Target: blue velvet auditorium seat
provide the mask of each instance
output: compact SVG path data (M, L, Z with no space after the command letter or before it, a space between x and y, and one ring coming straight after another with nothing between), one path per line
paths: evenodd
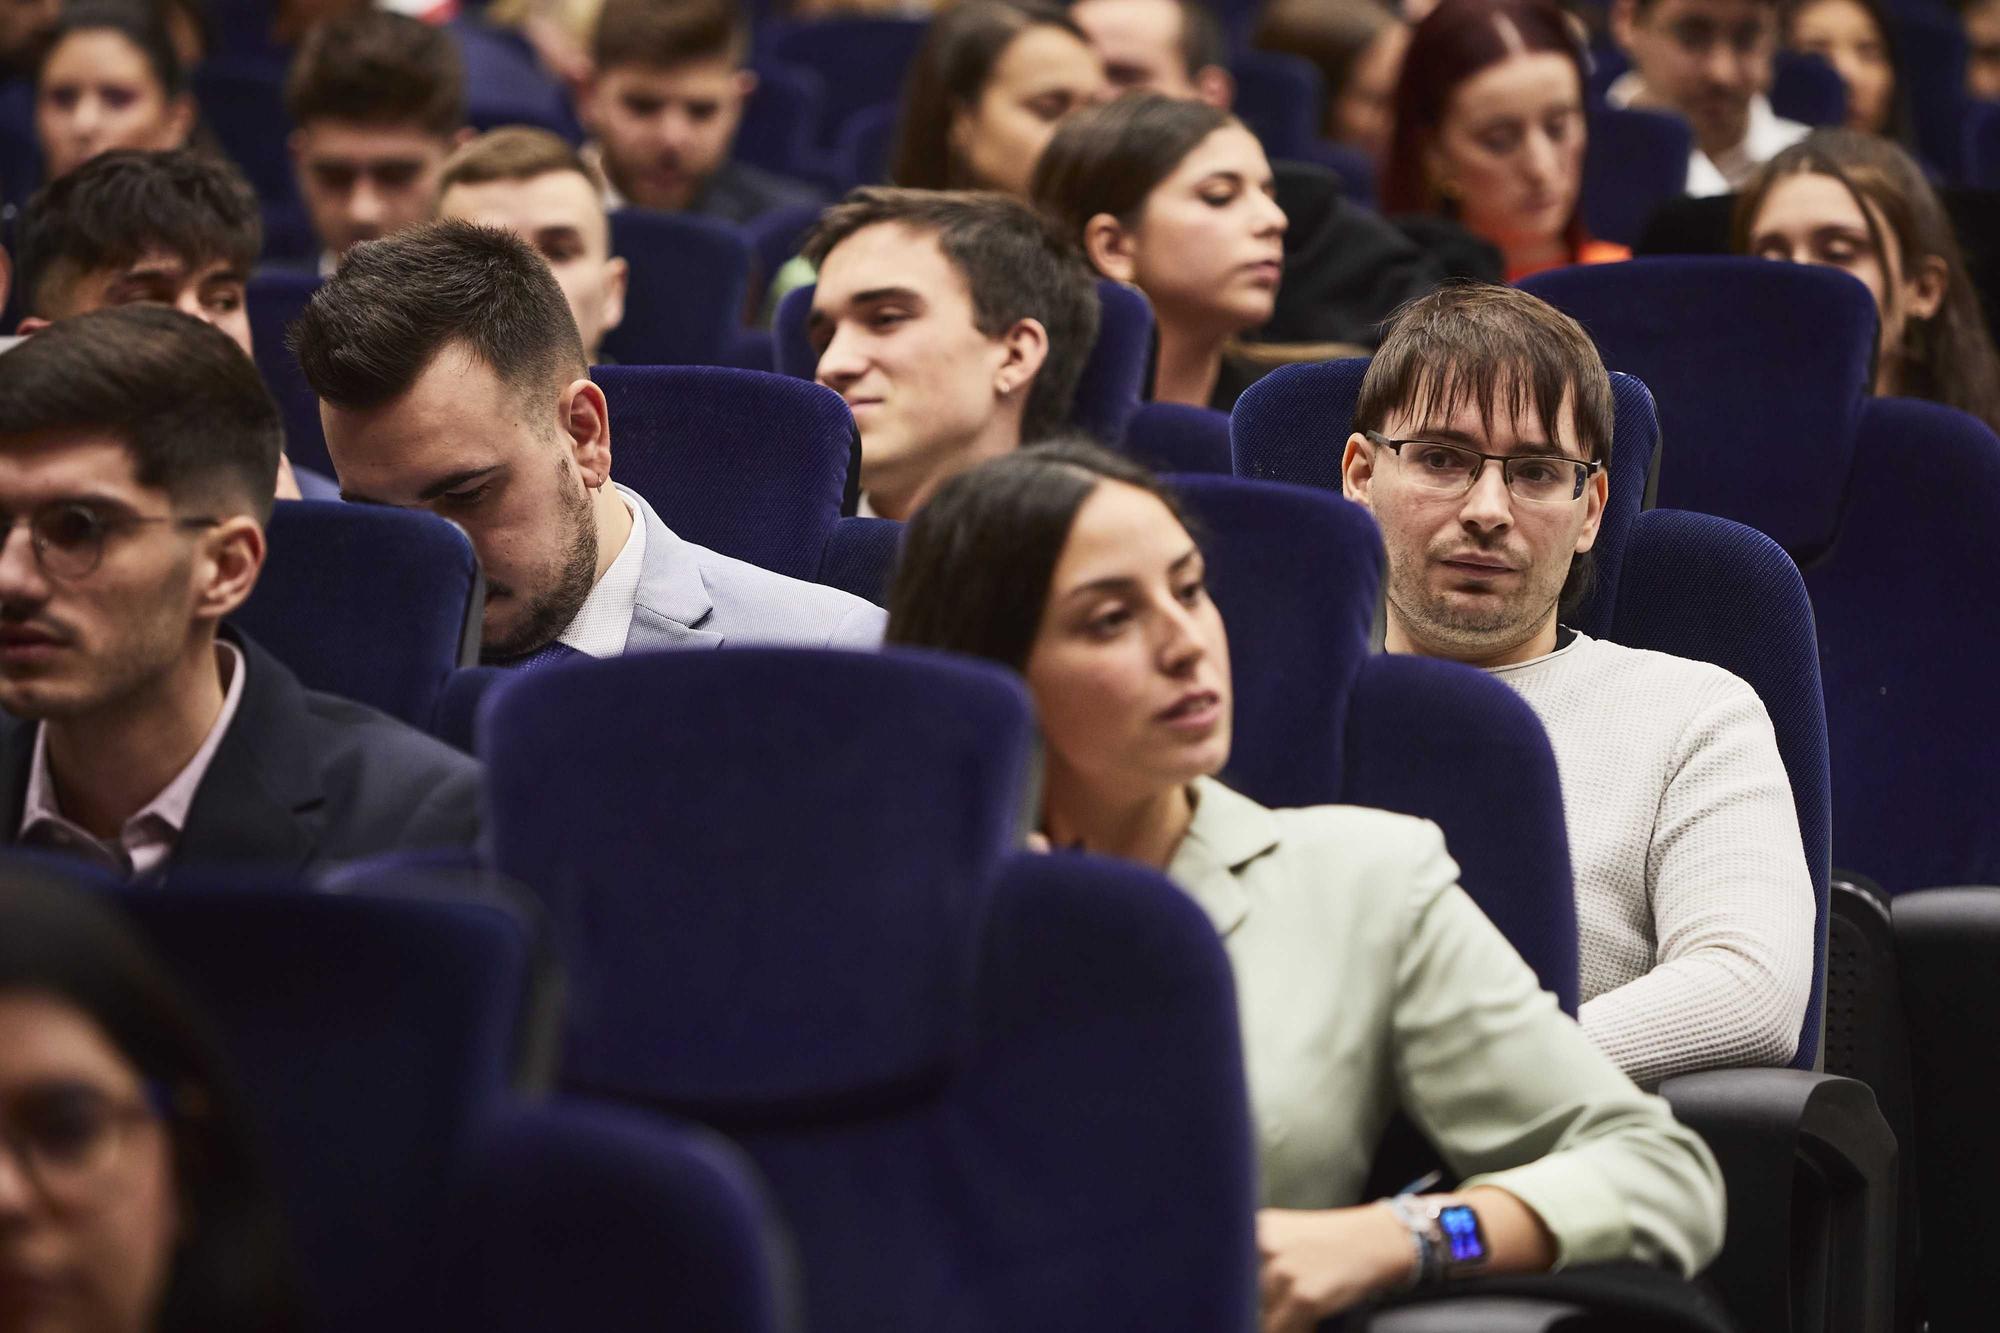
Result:
M1593 237L1626 245L1635 244L1658 206L1683 194L1693 142L1690 127L1679 117L1655 111L1601 107L1592 111L1581 194L1585 222Z
M337 895L290 891L281 884L265 889L146 888L121 893L120 901L218 1026L237 1070L284 1201L308 1286L328 1329L426 1330L438 1327L430 1309L453 1179L468 1135L514 1082L538 982L533 941L517 917L483 904L356 893Z
M1839 126L1845 123L1848 97L1844 80L1824 57L1809 52L1781 49L1774 54L1774 75L1769 97L1773 111L1779 116L1812 126Z
M331 476L335 474L324 442L317 397L286 343L286 328L301 314L322 281L311 268L264 267L252 273L245 292L253 342L254 359L267 387L276 399L282 415L287 456L295 464Z
M844 402L829 389L772 374L716 367L598 366L591 373L605 393L611 417L615 479L642 494L676 535L790 577L813 579L842 508L851 469L859 454L858 434Z
M904 525L896 521L870 517L844 517L837 521L823 554L815 581L846 591L886 607Z
M628 260L630 271L624 319L605 336L601 350L607 360L626 365L711 365L726 362L745 313L752 259L749 240L734 226L705 217L628 207L615 210L610 217L612 252Z
M1231 471L1230 422L1228 414L1208 408L1175 403L1144 403L1128 422L1119 450L1163 473L1229 475Z
M1035 741L1028 702L1017 678L991 665L904 652L881 655L743 650L730 654L655 654L552 669L502 682L481 717L498 863L542 894L573 975L563 1081L572 1092L629 1101L705 1122L735 1138L755 1159L797 1244L809 1326L817 1332L929 1330L1246 1329L1255 1310L1249 1129L1227 963L1207 917L1154 873L1077 856L1009 856L1027 820ZM579 725L609 709L619 726Z
M439 1326L497 1333L545 1333L562 1328L594 1333L780 1333L795 1326L783 1239L770 1215L755 1171L739 1151L710 1132L657 1116L582 1100L510 1108L482 1128L454 1196Z
M746 104L730 153L734 159L769 171L810 179L823 170L826 161L816 142L825 98L825 83L816 72L769 59L756 62L757 87Z
M231 620L293 671L307 687L360 701L420 728L429 726L449 674L477 660L484 601L484 582L471 543L455 525L428 513L339 503L279 503L267 528L269 553L257 587Z
M256 191L264 221L263 260L292 261L310 267L317 256L318 245L298 190L288 141L293 128L284 101L285 66L273 59L248 57L203 60L192 72L190 82L203 122Z
M825 90L817 141L830 148L841 127L855 112L898 99L903 87L905 71L927 32L926 20L900 17L839 17L816 20L769 22L757 35L758 55L819 74Z

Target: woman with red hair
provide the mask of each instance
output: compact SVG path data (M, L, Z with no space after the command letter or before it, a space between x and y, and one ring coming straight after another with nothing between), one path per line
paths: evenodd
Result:
M1508 282L1554 266L1628 258L1628 249L1589 238L1579 210L1586 135L1584 56L1569 20L1550 0L1444 0L1415 27L1396 90L1391 144L1383 168L1381 199L1386 214L1441 214L1501 251Z

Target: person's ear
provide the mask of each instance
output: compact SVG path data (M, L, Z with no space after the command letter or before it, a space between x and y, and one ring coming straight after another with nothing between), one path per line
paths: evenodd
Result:
M478 131L469 125L462 127L448 138L446 142L446 157L478 136Z
M24 337L31 336L51 326L51 320L37 316L26 316L21 321L17 329L17 334Z
M600 328L602 333L609 333L621 324L625 309L629 277L629 266L626 260L620 257L613 257L606 261L606 277L604 303Z
M196 591L195 614L199 619L219 621L233 613L248 599L259 577L267 549L262 525L248 515L238 514L224 519L204 534L202 557L199 563L201 583Z
M994 391L1000 399L1025 401L1029 388L1047 358L1049 347L1048 335L1045 327L1038 319L1026 318L1018 321L1002 335L1003 358L994 373Z
M1930 319L1937 315L1944 301L1947 289L1948 273L1944 259L1938 256L1926 256L1905 283L1905 301L1909 317L1920 319Z
M1229 111L1233 105L1236 92L1235 80L1229 70L1219 65L1207 65L1196 71L1193 81L1197 99L1218 110Z
M0 247L0 308L5 308L11 281L11 262L4 247Z
M1608 501L1608 466L1600 469L1589 478L1585 487L1586 514L1584 524L1573 550L1577 555L1591 550L1600 528L1604 509Z
M1093 216L1084 225L1083 246L1090 263L1101 274L1120 282L1133 283L1136 272L1136 245L1132 232L1110 214L1102 213Z
M759 79L755 71L746 67L738 70L733 79L733 89L739 103L751 97L759 87Z
M171 135L172 147L184 147L193 131L196 119L196 106L191 94L181 93L169 101L167 121Z
M601 388L586 377L573 382L565 389L559 400L561 424L587 488L596 490L611 481L611 443L608 406Z
M1349 435L1344 449L1341 467L1343 493L1348 499L1370 508L1370 491L1376 447L1359 431Z

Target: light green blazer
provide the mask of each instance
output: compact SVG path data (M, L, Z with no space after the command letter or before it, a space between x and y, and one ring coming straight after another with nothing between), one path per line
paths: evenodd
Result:
M1167 872L1211 916L1233 965L1261 1160L1261 1199L1270 1207L1327 1208L1358 1204L1373 1153L1394 1110L1406 1111L1466 1181L1501 1186L1535 1210L1557 1240L1560 1266L1635 1258L1694 1273L1717 1253L1723 1234L1724 1192L1716 1163L1697 1135L1675 1121L1663 1100L1643 1093L1593 1046L1458 884L1440 829L1428 821L1355 806L1271 811L1211 779L1195 784L1195 817Z

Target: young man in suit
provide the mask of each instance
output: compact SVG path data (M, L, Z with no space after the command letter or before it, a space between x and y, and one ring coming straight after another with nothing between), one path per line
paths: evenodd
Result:
M293 327L293 350L320 400L327 447L348 500L429 509L461 525L479 553L487 584L482 651L487 661L527 667L578 653L605 658L640 649L750 644L869 648L880 642L882 610L846 593L771 573L678 538L638 494L611 481L612 435L606 396L589 378L581 339L561 288L546 263L513 232L445 219L355 249Z
M361 705L306 691L288 670L222 621L251 594L264 560L281 431L279 414L249 361L223 332L175 310L140 306L98 310L57 323L9 353L0 391L0 710L0 814L7 840L72 851L122 875L152 876L168 865L250 865L290 874L395 849L470 846L478 831L479 784L476 764L440 743Z

